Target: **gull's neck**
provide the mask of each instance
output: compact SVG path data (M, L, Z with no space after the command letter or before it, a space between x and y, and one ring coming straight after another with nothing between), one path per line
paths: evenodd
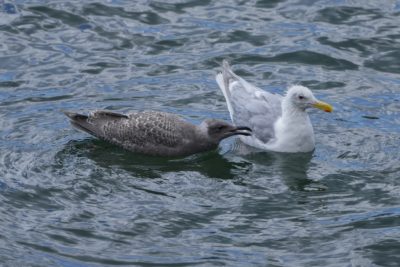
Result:
M203 122L198 125L194 126L195 128L195 138L194 142L198 144L201 143L205 144L206 143L212 143L209 135L208 132L209 129L207 123L203 121Z
M208 137L208 126L206 122L204 121L202 122L198 125L195 126L195 130L197 134L198 138L207 139Z
M308 152L313 150L315 146L314 134L310 119L307 113L304 109L300 108L292 103L289 98L284 98L282 102L282 116L276 123L274 127L276 136L276 138L273 143L267 148L275 151L286 152Z
M293 120L293 119L297 120L308 119L308 115L306 111L305 110L294 105L289 99L285 98L282 103L282 119L285 120Z

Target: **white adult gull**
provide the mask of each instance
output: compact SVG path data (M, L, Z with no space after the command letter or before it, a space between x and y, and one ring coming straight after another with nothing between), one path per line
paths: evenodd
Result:
M240 136L241 141L248 145L270 151L295 153L298 152L309 152L315 149L315 142L313 128L306 110L313 107L329 112L333 110L332 106L316 99L310 89L299 85L290 86L284 96L267 92L249 83L234 73L225 59L223 65L222 73L217 74L216 80L225 97L232 122L236 125L245 125L252 129L252 136Z

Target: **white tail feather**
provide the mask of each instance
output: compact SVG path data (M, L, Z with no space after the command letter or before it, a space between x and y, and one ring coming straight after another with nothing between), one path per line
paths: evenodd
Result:
M232 122L233 122L233 109L231 104L229 88L226 88L223 75L222 73L218 73L216 76L216 81L220 88L225 98Z

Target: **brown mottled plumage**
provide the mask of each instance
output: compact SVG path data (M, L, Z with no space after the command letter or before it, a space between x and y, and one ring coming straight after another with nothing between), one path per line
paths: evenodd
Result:
M88 133L98 138L109 142L134 152L157 156L185 156L196 153L211 150L216 148L222 139L235 135L250 135L251 130L247 127L236 127L223 121L211 119L205 120L199 125L192 124L184 120L180 117L174 114L162 112L150 111L136 112L125 115L109 111L95 111L88 115L84 115L72 112L64 112L70 119L71 124L75 127Z

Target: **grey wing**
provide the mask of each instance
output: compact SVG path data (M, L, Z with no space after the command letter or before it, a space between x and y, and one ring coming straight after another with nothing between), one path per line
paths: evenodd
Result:
M64 112L70 119L73 126L94 136L133 151L146 152L157 151L157 149L166 150L170 148L175 148L182 139L182 133L179 129L186 122L178 116L171 114L159 112L144 112L132 113L128 115L120 114L108 111L96 111L87 116L71 112Z
M233 112L233 121L235 125L243 125L251 128L254 136L264 142L266 142L275 137L274 128L275 121L281 116L281 102L279 98L272 98L260 93L253 95L242 89L240 84L233 84L231 92L231 101Z
M145 152L146 149L159 148L159 149L168 148L174 149L182 139L180 128L181 124L185 123L181 118L172 114L157 112L148 112L141 112L128 114L128 118L120 120L116 120L114 119L103 125L104 138L127 149Z
M79 129L99 138L105 138L104 127L111 122L119 121L128 118L128 116L108 111L95 111L88 115L85 115L73 112L65 111L64 114L69 118L71 123L75 128Z
M264 142L267 142L275 136L274 129L274 124L281 115L281 106L282 96L267 92L249 83L234 73L231 69L228 63L224 60L223 67L223 72L217 75L217 81L224 94L232 120L235 125L246 126L250 127L253 132L253 136Z

